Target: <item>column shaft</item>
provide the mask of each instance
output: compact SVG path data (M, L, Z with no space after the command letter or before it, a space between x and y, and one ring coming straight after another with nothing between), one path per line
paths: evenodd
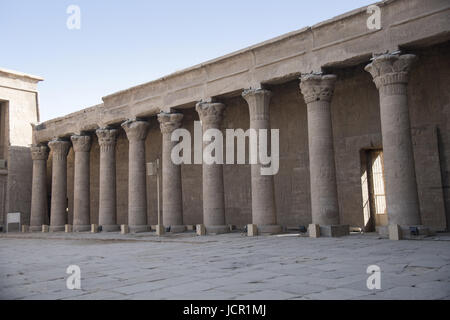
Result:
M48 224L47 205L47 185L46 181L47 175L47 168L48 148L45 146L33 146L31 150L33 162L32 193L31 204L30 229L32 231L39 231L42 229L42 225Z
M409 70L416 57L412 55L398 55L386 54L375 58L373 62L366 67L366 71L371 72L380 95L380 111L384 162L384 170L386 186L386 195L389 224L397 224L403 226L420 225L421 223L413 151L407 96L407 87Z
M332 75L320 75L310 74L302 77L300 85L307 107L310 175L311 208L312 212L312 223L326 226L339 224L339 211L336 176L330 104L334 90L336 76Z
M91 140L90 136L73 135L71 138L75 154L74 173L74 206L73 227L73 231L78 232L85 231L89 231L91 227L90 224L90 154Z
M164 227L170 227L170 232L181 232L185 230L185 226L183 224L183 209L182 194L181 171L181 166L174 164L171 158L171 153L173 146L177 143L171 141L171 136L173 131L181 126L183 115L179 113L159 113L158 118L162 135L162 201L163 223Z
M257 225L258 233L276 233L281 232L281 228L277 223L274 189L274 175L262 175L261 170L262 166L260 160L258 151L258 160L256 164L251 164L251 177L252 211L252 223ZM260 129L267 130L267 151L269 155L271 152L270 129L271 131L270 121L270 115L269 108L270 98L272 94L269 90L257 89L244 91L242 95L247 102L249 107L250 123L250 129L254 129L258 137L258 147L259 145L259 137Z
M116 221L116 172L115 149L117 133L117 130L113 129L98 129L96 132L100 147L100 163L99 186L99 225L102 229L102 231L118 231L119 227Z
M131 232L142 232L149 231L149 227L147 224L147 207L146 184L145 146L145 139L147 135L148 127L148 123L144 121L125 121L122 125L127 135L129 142L129 166L128 197L128 224Z
M64 231L67 220L67 156L70 146L70 142L58 140L54 140L49 142L49 146L53 153L52 168L52 181L51 204L50 231Z
M223 171L223 164L208 164L203 161L202 170L203 196L203 223L205 226L207 232L215 234L228 232L229 228L225 224L225 205L224 194ZM216 103L200 102L196 105L196 109L202 122L203 135L208 129L216 129L220 130L222 120L223 112L225 105L221 103ZM203 150L209 143L204 141L203 146Z

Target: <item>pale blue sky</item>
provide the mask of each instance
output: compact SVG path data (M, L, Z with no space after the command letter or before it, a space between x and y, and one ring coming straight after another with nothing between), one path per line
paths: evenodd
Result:
M0 67L37 75L46 79L39 84L41 122L100 103L102 96L140 84L283 34L317 23L348 11L374 3L376 0L279 0L275 1L257 0L234 0L148 1L130 0L126 1L100 0L0 0L0 37L2 45L0 52ZM81 30L69 30L66 26L67 15L66 10L71 3L81 8Z

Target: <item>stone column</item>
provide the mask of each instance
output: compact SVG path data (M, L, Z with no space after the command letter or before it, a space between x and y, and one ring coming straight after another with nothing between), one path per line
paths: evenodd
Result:
M158 113L158 118L162 135L162 199L163 225L166 227L170 227L170 232L182 232L186 229L183 223L183 209L182 194L181 171L181 166L174 164L171 158L171 153L172 149L178 142L171 142L171 135L174 130L180 127L183 116L181 113Z
M223 171L223 164L207 164L203 161L202 170L203 198L203 223L205 226L207 233L216 234L229 232L229 228L225 224L225 205L224 194ZM203 134L209 129L216 129L220 130L223 116L223 112L225 105L221 103L209 102L199 102L196 106L196 111L198 112L202 125ZM205 142L203 144L203 149L209 144Z
M48 225L48 217L47 212L48 208L47 203L47 182L46 184L47 171L48 147L41 145L31 146L31 151L33 163L32 193L31 204L30 229L32 231L42 231L42 225Z
M88 231L91 229L90 220L90 159L91 137L86 135L72 135L71 139L75 155L74 166L74 203L73 226L73 231L76 232Z
M147 135L149 125L147 121L129 120L121 124L126 133L129 143L129 166L128 189L128 223L130 232L145 232L151 230L147 224L147 207L146 184L145 144L145 139Z
M340 221L336 177L332 126L330 105L334 90L336 79L336 75L307 74L301 77L300 88L307 106L309 154L312 223L320 226L320 234L326 236L339 236L348 234L348 226L339 226Z
M258 160L256 164L251 164L252 213L252 223L256 225L258 233L277 233L281 232L281 227L277 224L276 209L274 191L274 179L273 175L261 175L261 166L258 152ZM271 151L270 144L270 121L269 104L272 93L270 91L262 89L245 90L242 94L243 98L247 101L249 107L250 123L250 129L254 129L259 136L259 130L263 129L267 130L267 151L269 155Z
M56 139L51 141L50 141L48 145L52 152L52 180L51 203L50 230L51 232L58 231L64 231L67 220L67 155L71 144L67 141Z
M386 187L386 195L389 224L394 224L402 226L415 226L421 224L413 151L407 96L407 87L410 68L416 57L412 55L385 54L375 58L372 63L366 66L365 70L370 72L379 91L380 101L380 110L384 163L384 171Z
M101 226L102 230L107 232L114 231L120 231L116 221L116 172L115 149L117 134L117 129L112 129L104 128L102 129L97 129L96 132L100 148L100 163L99 186L99 226Z

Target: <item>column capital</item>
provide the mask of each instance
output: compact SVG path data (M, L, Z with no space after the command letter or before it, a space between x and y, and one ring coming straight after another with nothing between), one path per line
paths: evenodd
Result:
M31 148L32 161L33 160L47 160L49 150L47 146L41 145L33 145Z
M205 102L201 101L196 104L196 110L198 113L203 125L210 125L215 127L219 127L223 117L223 112L226 106L222 103L214 102Z
M98 138L98 142L100 146L100 151L105 151L111 148L114 148L116 143L117 136L118 130L116 129L104 128L100 128L96 130L96 134Z
M137 120L128 120L121 124L121 127L125 130L127 137L130 142L133 142L141 140L145 140L146 137L148 132L149 124L147 121Z
M405 84L408 82L409 72L414 62L417 58L415 55L409 54L400 55L398 54L382 54L382 55L375 57L371 63L365 67L365 70L371 74L374 82L377 88L380 89L386 86L394 84Z
M91 137L87 135L72 135L71 138L72 143L74 151L75 152L88 152L90 151L91 143Z
M305 100L306 104L317 101L326 101L330 102L332 98L337 77L336 75L307 74L301 76L300 88Z
M48 145L53 154L53 158L56 159L65 159L69 151L70 147L70 143L67 141L62 140L58 139L54 139L48 143Z
M264 89L247 89L242 92L242 97L246 100L249 107L250 120L269 120L269 103L272 96L272 92L268 90Z
M180 126L181 128L181 123L183 118L183 114L179 113L168 113L162 112L157 115L159 123L160 123L160 129L163 135L164 134L171 134L174 130L179 128Z

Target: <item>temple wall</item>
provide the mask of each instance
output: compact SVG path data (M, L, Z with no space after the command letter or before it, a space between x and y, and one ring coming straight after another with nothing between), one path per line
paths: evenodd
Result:
M446 44L415 52L420 59L411 73L409 89L409 103L419 197L423 223L438 230L444 230L446 226L445 212L450 206L449 180L450 154L449 106L450 102L450 42ZM361 66L331 70L338 78L331 106L340 214L342 223L360 227L364 226L362 206L360 150L382 147L378 92L370 76ZM311 220L306 104L298 88L298 81L292 81L281 85L275 85L268 87L273 93L270 105L271 127L280 129L280 171L275 177L275 192L278 223L284 226L307 225ZM224 165L226 223L241 226L251 222L250 165ZM182 178L184 217L184 224L202 223L202 165L182 165ZM120 129L116 148L117 208L118 224L127 224L128 143L124 131ZM246 131L249 126L248 106L242 97L234 97L220 100L227 105L222 128L240 128ZM94 135L91 152L91 223L98 223L99 145ZM162 138L157 120L154 116L150 121L150 127L146 142L146 162L153 161L161 154ZM149 224L157 224L156 195L156 181L154 177L147 177L147 196ZM68 182L69 218L73 207L73 151L70 151L68 159ZM184 114L183 126L193 134L194 121L198 121L198 116L193 107L181 110Z

